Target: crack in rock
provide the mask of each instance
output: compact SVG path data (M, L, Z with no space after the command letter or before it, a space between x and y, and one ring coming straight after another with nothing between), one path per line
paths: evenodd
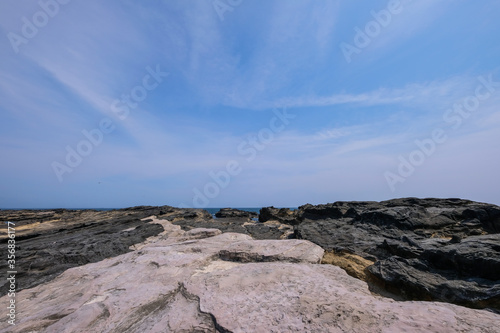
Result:
M187 290L184 285L185 284L181 282L179 283L179 287L178 289L183 296L187 299L196 302L198 305L198 310L201 314L205 314L209 315L217 332L224 333L233 333L232 331L227 329L218 323L217 319L212 313L201 310L201 308L200 297L187 291Z

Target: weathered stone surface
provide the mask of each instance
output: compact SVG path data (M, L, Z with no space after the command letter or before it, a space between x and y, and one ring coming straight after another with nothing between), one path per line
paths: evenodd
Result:
M495 281L500 281L500 234L491 234L479 236L470 236L458 242L449 241L446 245L434 248L430 247L424 248L421 257L428 261L433 266L456 271L459 275L466 276L474 276Z
M437 300L481 308L490 307L500 310L500 295L498 291L500 287L500 207L493 205L458 199L426 199L406 198L379 202L338 202L331 204L313 206L308 204L300 207L297 213L297 221L294 226L296 238L310 240L327 250L339 253L350 253L377 262L367 270L386 288L410 299Z
M296 240L290 240L281 242L277 242L262 240L249 240L231 244L219 252L219 257L223 260L242 262L263 262L284 261L295 262L314 263L316 264L320 262L325 251L319 246L311 246L313 243Z
M52 281L17 293L17 323L12 327L3 319L0 323L0 332L255 332L458 332L496 332L499 315L483 310L475 310L445 303L415 302L398 302L370 294L365 283L348 275L340 268L330 265L310 264L322 255L322 249L308 241L292 240L253 241L248 235L227 233L208 238L184 240L193 236L200 237L211 234L206 230L192 230L189 236L177 226L170 227L163 221L165 232L150 239L141 249L97 262L69 269ZM225 251L232 253L251 253L249 262L221 260ZM273 262L261 262L263 257L273 257ZM0 298L0 303L5 304L7 296Z
M500 284L496 281L477 278L464 278L457 275L453 277L448 270L440 270L436 268L430 269L428 265L425 261L418 259L407 259L396 256L376 262L373 266L368 267L369 271L385 283L385 289L390 292L397 292L403 295L408 299L416 299L433 300L438 299L442 301L477 308L487 308L500 309Z
M374 262L366 259L357 255L343 252L337 253L333 251L325 252L325 253L321 261L322 264L331 264L340 267L346 271L350 275L364 281L368 280L366 269L374 264Z
M395 254L387 259L379 261L367 269L375 276L384 281L388 288L394 290L400 290L408 297L414 299L437 299L458 304L481 308L488 307L500 309L500 234L473 236L467 237L459 243L448 241L429 242L421 246L414 247L397 243L392 245L392 249ZM391 248L390 242L386 242L386 247Z
M477 232L500 233L500 207L494 205L459 199L429 199L403 198L379 202L336 202L332 204L314 206L309 204L299 207L298 217L300 221L329 218L333 219L348 218L357 223L363 223L383 227L416 231L424 235L431 235L437 233L441 236L451 236L455 235L463 237L471 235L477 235Z
M263 223L251 220L250 218L244 217L245 218L238 217L236 218L228 217L226 218L221 218L205 220L187 220L187 219L175 221L173 223L180 226L184 230L189 230L195 228L216 228L224 232L233 232L246 234L258 239L282 239L293 238L294 231L293 230L293 226L280 223L276 221L270 221Z
M48 281L69 268L97 261L131 251L130 246L143 242L149 237L157 235L163 231L162 225L146 223L140 219L153 215L159 215L173 220L186 219L194 221L204 218L211 218L210 214L204 210L184 209L179 209L168 206L155 207L147 206L129 208L109 211L81 210L68 210L62 209L52 210L18 211L4 210L0 211L0 221L10 221L15 222L16 238L16 266L18 273L17 277L19 282L18 290L35 286ZM7 242L6 228L0 231L0 243L3 247ZM7 280L1 279L0 295L5 295L7 291L5 287ZM0 263L0 270L7 272L7 261L3 259Z
M270 207L265 207L260 210L259 219L260 222L264 222L272 220L281 222L281 223L293 225L298 223L296 213L298 212L292 210L288 208L276 208L272 206Z
M252 212L241 210L229 208L222 208L214 215L218 218L247 218L257 218L258 214L254 212Z

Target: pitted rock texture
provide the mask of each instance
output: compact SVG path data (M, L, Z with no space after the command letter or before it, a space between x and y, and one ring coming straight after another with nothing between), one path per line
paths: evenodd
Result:
M500 207L494 205L458 199L426 199L407 198L376 202L339 202L323 205L303 205L295 213L295 236L300 239L307 239L319 245L326 250L354 254L375 262L367 271L378 285L407 299L420 300L436 300L464 305L472 307L500 309Z
M169 206L154 207L148 206L140 206L130 208L107 211L83 210L24 210L20 211L0 210L0 221L8 221L15 222L16 248L16 266L18 273L18 290L31 287L49 281L65 270L69 268L97 261L131 251L131 246L144 242L147 238L161 233L163 229L161 225L148 223L140 219L153 215L157 215L172 219L186 219L194 221L202 219L210 219L211 215L203 210L173 208ZM0 245L5 246L7 242L7 228L2 228L0 232ZM6 280L2 279L0 283L0 295L5 295L8 289ZM0 268L3 272L7 271L7 261L3 259L0 263Z
M16 295L18 303L17 324L11 327L3 318L0 322L0 332L259 332L469 332L496 332L500 316L484 310L475 310L445 303L417 302L398 302L371 294L365 283L348 275L340 268L330 265L318 265L324 251L312 242L297 240L276 240L254 241L248 235L228 233L206 238L196 238L210 235L210 230L191 230L191 235L187 235L177 226L169 226L164 222L165 232L150 239L141 249L97 262L69 269L52 281L20 292ZM243 261L225 257L225 253L243 253L249 250L251 261ZM4 305L8 296L3 296L0 301ZM264 257L274 259L261 261Z
M297 218L297 212L292 210L288 208L276 208L274 206L261 208L259 216L259 221L264 222L272 220L287 224L294 225L298 223Z
M172 222L175 224L181 226L183 230L189 230L195 228L216 228L224 232L233 232L246 234L251 236L256 239L283 239L294 238L294 233L293 226L281 223L277 221L268 221L263 223L253 220L249 217L225 217L223 218L196 220L182 219Z
M258 214L254 212L251 212L237 209L229 208L222 208L214 215L218 218L247 218L257 218Z

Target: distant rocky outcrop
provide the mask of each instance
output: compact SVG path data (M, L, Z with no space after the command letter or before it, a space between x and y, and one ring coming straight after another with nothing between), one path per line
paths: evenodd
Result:
M259 221L262 222L272 221L276 221L287 224L292 225L298 224L296 212L288 208L276 208L274 206L261 208L259 216Z
M227 208L221 208L215 215L215 217L220 218L257 218L258 214L254 212L251 212L237 209Z
M333 265L319 265L324 249L306 240L254 240L248 235L229 233L220 234L218 229L194 229L184 231L166 219L148 218L149 224L162 226L163 231L134 246L137 250L93 263L68 269L53 281L17 293L18 310L16 326L11 326L4 320L0 321L0 332L261 332L496 332L500 316L484 310L476 310L445 303L415 302L400 302L372 295L365 282L347 275L345 271ZM3 296L0 303L5 304L7 296Z
M183 230L187 231L196 228L216 228L224 232L234 232L249 235L256 239L282 239L293 238L294 231L292 225L285 224L278 221L268 221L264 223L261 223L253 219L254 213L230 209L224 209L218 212L220 217L215 219L196 220L182 219L172 222L176 225L181 226Z

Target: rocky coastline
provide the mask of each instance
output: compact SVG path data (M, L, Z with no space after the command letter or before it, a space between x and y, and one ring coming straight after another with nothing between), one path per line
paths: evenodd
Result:
M16 223L17 307L17 322L14 327L2 318L0 332L268 332L315 332L452 331L495 332L500 318L500 206L459 199L429 199L403 198L379 202L338 202L321 205L304 205L295 210L264 207L258 214L227 208L217 213L215 219L206 210L143 206L107 211L83 210L0 210L0 220ZM2 280L0 302L7 302L8 280ZM0 242L5 248L9 236L2 228ZM1 261L0 268L8 272L7 261Z

